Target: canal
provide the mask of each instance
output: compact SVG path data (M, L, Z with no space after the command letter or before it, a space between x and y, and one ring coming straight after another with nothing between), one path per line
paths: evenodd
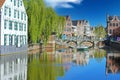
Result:
M67 48L69 49L63 49L57 50L53 52L42 52L36 51L33 55L33 52L29 52L29 54L27 54L28 52L21 53L19 54L15 54L3 56L0 57L0 80L120 80L120 52L108 47L106 47L102 49L92 49L84 51L78 51L75 49Z

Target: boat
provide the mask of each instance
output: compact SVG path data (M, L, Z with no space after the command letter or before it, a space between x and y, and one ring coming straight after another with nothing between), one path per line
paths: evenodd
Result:
M78 51L88 51L89 48L86 46L81 46L79 47L78 45L77 50Z

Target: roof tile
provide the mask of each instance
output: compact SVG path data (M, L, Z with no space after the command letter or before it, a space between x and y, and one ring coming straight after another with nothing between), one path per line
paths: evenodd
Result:
M6 0L0 0L0 8L1 8L3 4L5 1Z

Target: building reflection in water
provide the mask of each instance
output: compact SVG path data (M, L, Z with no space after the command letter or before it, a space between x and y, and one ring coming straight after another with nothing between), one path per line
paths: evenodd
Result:
M25 53L23 54L15 54L4 56L0 56L0 80L27 80L27 54Z
M73 62L74 62L78 65L84 66L88 64L89 60L89 52L87 51L83 51L85 52L77 52L77 53L73 55Z
M107 54L106 67L106 74L113 73L113 74L120 73L120 53L109 53Z
M88 64L89 62L89 58L94 58L94 53L93 55L94 51L93 50L87 51L83 51L81 52L74 49L61 49L63 50L59 50L55 53L58 55L62 57L62 62L65 63L71 63L72 62L78 65L83 65L83 66Z
M104 50L100 49L92 49L85 51L78 51L74 49L70 48L68 49L63 49L56 51L56 55L61 57L62 61L62 62L64 65L64 67L65 71L69 70L71 66L72 63L74 65L87 66L90 60L90 59L94 58L97 62L103 61L101 60L106 56L106 52Z

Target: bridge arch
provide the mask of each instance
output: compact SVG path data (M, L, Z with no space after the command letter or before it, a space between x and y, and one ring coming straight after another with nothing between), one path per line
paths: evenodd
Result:
M74 42L77 46L77 41L75 41L71 40L73 41L67 41L66 43Z
M87 45L85 46L93 47L94 45L94 41L82 41L78 44L81 45Z

